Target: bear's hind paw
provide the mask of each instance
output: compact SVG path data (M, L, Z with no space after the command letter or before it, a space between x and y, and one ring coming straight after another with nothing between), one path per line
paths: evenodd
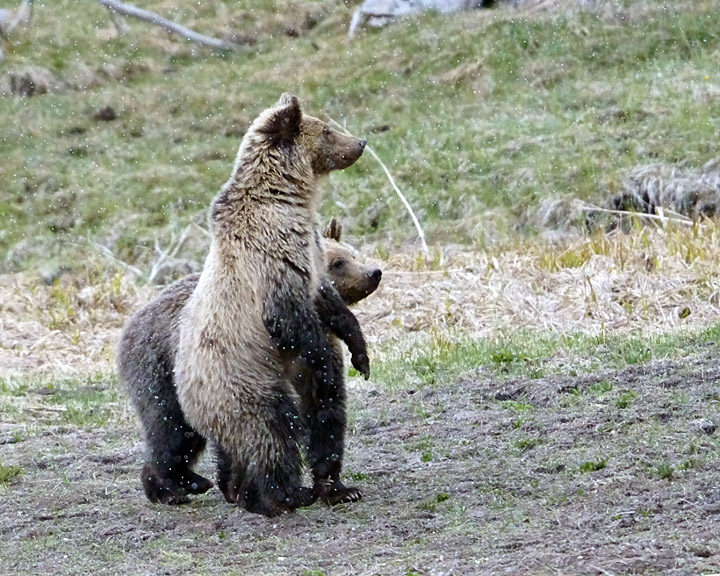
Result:
M362 499L362 493L359 488L350 486L350 487L344 485L338 480L334 480L330 478L320 480L316 481L314 489L319 498L325 503L332 506L343 503L349 503L356 502Z
M340 489L333 489L330 493L323 497L324 502L332 506L343 503L350 503L360 501L362 498L362 492L357 487L346 487L344 486Z

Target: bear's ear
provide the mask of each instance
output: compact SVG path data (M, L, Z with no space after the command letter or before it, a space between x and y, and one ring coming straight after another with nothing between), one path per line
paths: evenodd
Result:
M324 231L324 236L329 239L339 242L341 237L342 231L342 226L338 219L333 217L326 227Z
M260 131L269 137L273 144L280 144L289 145L293 143L299 134L302 117L302 111L298 100L295 96L285 93L281 97L277 104L272 110L265 123Z
M291 105L297 102L297 98L289 93L283 93L275 106L283 107Z

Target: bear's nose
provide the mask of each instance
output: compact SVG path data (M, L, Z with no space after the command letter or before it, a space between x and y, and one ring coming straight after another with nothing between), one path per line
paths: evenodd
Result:
M372 279L378 282L381 280L382 275L382 271L379 269L373 269L367 273L367 276Z
M365 139L363 139L359 141L359 145L361 149L364 149L367 143L367 140Z

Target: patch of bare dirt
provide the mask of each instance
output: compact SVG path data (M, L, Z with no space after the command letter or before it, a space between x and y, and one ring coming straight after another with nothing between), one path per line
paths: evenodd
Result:
M0 490L0 560L3 574L145 574L384 575L536 574L591 575L624 574L679 576L716 573L720 567L720 489L717 482L718 431L717 344L711 344L683 359L573 377L558 375L571 369L574 359L553 360L553 373L540 379L509 378L484 366L459 380L414 390L353 392L346 474L366 490L362 502L330 509L318 505L272 520L231 508L216 489L180 508L147 503L138 478L142 457L137 428L124 398L102 404L115 415L101 428L74 427L63 423L55 395L29 390L37 411L2 414L0 437L18 432L18 441L0 446L2 464L21 466L23 473ZM201 472L212 475L212 463L205 459Z

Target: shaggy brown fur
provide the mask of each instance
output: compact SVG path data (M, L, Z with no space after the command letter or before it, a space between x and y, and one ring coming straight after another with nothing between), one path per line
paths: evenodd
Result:
M232 176L211 206L212 238L209 254L196 288L181 314L175 380L179 402L190 426L217 445L220 488L228 501L254 512L273 515L311 504L325 490L304 488L301 483L300 441L306 425L309 431L308 455L317 486L334 478L339 456L325 427L335 428L339 416L333 403L339 389L336 363L327 336L328 328L345 339L352 354L353 365L368 376L369 366L359 325L329 282L324 278L316 209L318 199L317 176L352 165L362 154L366 141L337 133L320 120L304 115L296 98L285 94L277 105L263 112L254 122L242 141ZM310 371L312 400L301 404L308 412L303 419L293 377L305 366ZM329 321L321 321L318 306Z
M189 494L200 494L212 487L212 482L192 472L192 465L205 446L205 439L192 429L186 421L178 402L173 375L178 336L178 322L181 311L197 284L200 274L192 274L177 281L162 292L157 299L136 313L129 321L122 334L117 351L118 376L131 398L144 430L149 453L141 477L149 501L176 504L186 502ZM341 243L341 227L334 218L326 229L323 243L328 277L345 303L352 304L372 293L378 286L382 275L380 269L364 266L356 262L350 249ZM342 361L342 350L336 337L331 336L330 342ZM325 499L331 503L335 490Z

